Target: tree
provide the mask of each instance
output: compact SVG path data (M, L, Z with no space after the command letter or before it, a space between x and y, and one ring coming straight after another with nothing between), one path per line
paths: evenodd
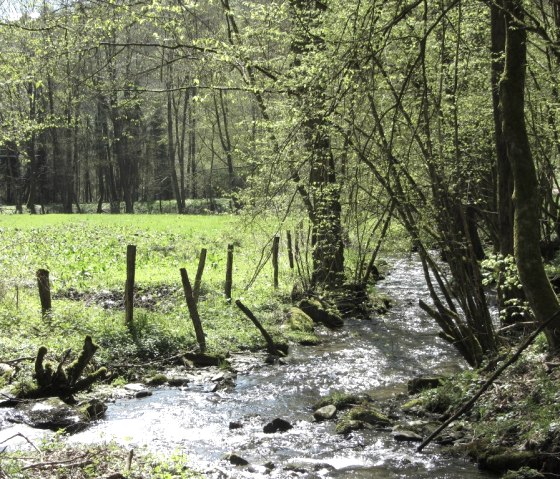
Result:
M560 303L549 282L545 271L539 246L540 242L540 227L539 223L540 211L537 176L525 123L525 77L527 58L527 33L523 23L524 11L520 0L504 0L504 8L506 25L505 61L504 72L500 82L500 107L502 115L502 126L507 153L513 174L514 186L514 251L519 275L527 298L537 320L542 323L560 309ZM545 330L550 350L557 352L560 348L560 317Z

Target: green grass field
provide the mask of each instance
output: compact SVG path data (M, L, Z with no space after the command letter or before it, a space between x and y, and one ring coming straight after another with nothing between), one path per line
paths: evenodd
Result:
M208 251L199 306L209 351L217 353L263 347L264 343L258 332L235 306L226 303L223 292L227 244L235 244L232 296L249 306L279 341L289 339L294 334L281 328L295 275L289 268L284 241L280 253L280 287L276 292L272 286L272 266L269 260L251 287L247 288L263 255L267 259L274 230L274 222L254 224L238 217L222 215L206 216L148 215L0 215L0 360L35 355L39 346L46 345L52 358L58 358L67 347L78 350L87 333L102 347L96 356L99 362L110 365L133 363L168 356L195 347L196 341L182 290L179 268L186 267L192 282L196 271L200 249L204 246ZM126 248L129 243L137 246L136 286L138 291L133 330L125 326L122 304L126 274ZM35 274L38 268L49 269L54 307L49 315L42 317Z

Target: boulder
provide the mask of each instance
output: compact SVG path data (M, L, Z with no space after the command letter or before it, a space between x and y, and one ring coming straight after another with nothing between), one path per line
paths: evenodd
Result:
M346 435L353 431L364 429L368 426L362 421L356 420L352 420L345 418L337 423L335 430L336 433Z
M545 479L545 475L534 469L526 467L522 467L522 468L516 471L508 471L504 476L503 474L502 479Z
M168 377L164 374L155 374L155 375L149 378L146 382L148 385L153 386L160 386L168 382Z
M299 308L311 318L316 323L320 323L332 329L342 327L344 323L342 319L339 315L324 308L320 302L311 298L300 300Z
M86 415L89 420L95 420L100 419L104 416L107 409L107 405L103 402L99 400L95 399L91 399L91 400L78 404L78 408Z
M481 468L497 473L502 473L509 470L513 471L521 469L523 467L531 468L537 466L539 457L537 452L533 451L504 450L504 451L489 454L479 459L479 464Z
M375 426L385 427L390 425L390 419L380 411L375 408L368 405L360 405L353 408L347 413L347 417L351 420L361 421L370 425Z
M13 422L23 423L33 428L42 429L46 429L54 431L63 430L70 433L81 431L87 427L90 420L88 413L81 408L70 406L58 398L50 398L39 401L19 404L16 409L16 413L12 419Z
M416 433L412 431L403 429L397 429L392 432L393 437L396 441L403 442L407 441L410 442L423 442L423 437Z
M409 395L416 394L424 390L438 388L442 383L443 377L428 377L417 377L409 380L407 385Z
M267 424L263 428L263 432L268 433L285 432L293 428L293 427L289 422L281 418L277 418Z
M286 326L293 331L307 332L308 333L313 332L314 328L314 322L312 318L306 313L301 309L297 307L292 307L289 313L288 318L285 323Z
M152 392L146 388L144 384L140 383L130 383L126 385L125 384L124 388L128 395L134 397L138 399L150 396L152 395Z
M182 387L187 386L190 381L190 379L185 377L168 377L167 381L169 386L172 387Z
M320 408L316 410L313 414L314 417L316 421L330 420L331 419L336 415L337 410L336 406L335 406L331 404Z
M249 464L249 461L234 453L229 453L231 454L227 454L224 458L225 459L232 464L238 466L244 466Z

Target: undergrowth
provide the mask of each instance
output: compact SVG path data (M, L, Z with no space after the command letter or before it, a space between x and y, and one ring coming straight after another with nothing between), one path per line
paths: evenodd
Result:
M208 250L199 303L199 309L209 353L223 354L229 351L256 350L264 347L264 340L254 326L233 304L226 301L223 293L227 245L234 244L233 300L240 298L253 312L278 341L298 340L304 334L282 328L295 275L289 267L285 243L280 244L280 288L275 291L272 284L272 267L269 260L252 283L261 256L274 234L274 223L253 229L237 218L229 216L64 215L16 216L0 216L1 249L0 255L0 361L34 356L40 346L47 346L51 359L59 359L68 348L78 351L85 335L90 335L101 347L95 358L96 363L118 366L169 357L196 347L195 335L183 293L179 268L186 267L193 283L201 247ZM137 248L136 289L134 323L130 329L125 325L123 306L127 244L135 244ZM46 315L41 314L35 274L38 268L49 269L53 302L52 310ZM32 361L18 363L18 370L32 369Z

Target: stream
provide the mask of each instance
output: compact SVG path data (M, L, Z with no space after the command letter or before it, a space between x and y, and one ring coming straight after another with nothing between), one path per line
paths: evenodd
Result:
M234 388L216 391L206 382L193 382L182 388L156 388L151 396L141 399L118 400L109 406L105 419L83 432L70 437L69 441L83 443L115 440L132 448L141 445L165 454L179 452L188 455L190 466L212 478L274 477L339 478L473 478L492 477L478 471L475 465L460 459L444 458L432 452L415 453L415 443L397 443L388 431L367 430L355 432L346 437L334 433L334 421L314 422L311 407L322 396L334 391L353 393L369 393L379 400L406 389L406 381L416 375L453 373L466 366L453 347L438 338L436 326L417 306L419 298L427 296L419 261L412 256L397 260L387 278L378 284L378 289L394 298L396 303L388 313L370 320L351 320L339 331L320 330L321 344L314 346L292 346L285 365L265 365L264 357L235 355L230 359L237 374ZM274 418L284 418L294 426L285 433L264 434L262 427ZM250 462L251 466L234 466L222 458L231 451ZM229 429L230 421L242 425L237 429ZM263 468L265 463L274 463L273 470Z

